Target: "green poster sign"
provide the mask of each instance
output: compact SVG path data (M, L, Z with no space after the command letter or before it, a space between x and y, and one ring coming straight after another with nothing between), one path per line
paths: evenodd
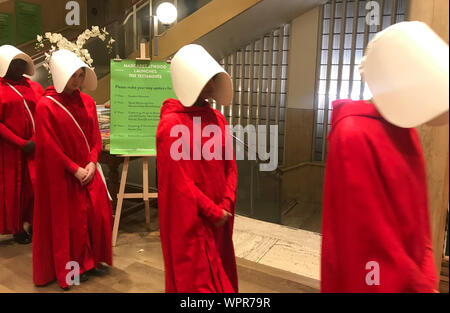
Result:
M15 39L14 18L12 14L0 13L0 46L5 44L14 45L16 44Z
M174 98L176 97L173 91L170 70L170 65L165 62L156 62L133 60L123 60L118 62L111 60L111 137L110 154L133 155L156 155L156 131L160 116L160 111L163 101L168 98Z
M16 27L17 35L17 43L20 44L32 40L36 40L36 35L40 35L43 33L42 18L41 6L38 4L25 2L17 0L15 2Z

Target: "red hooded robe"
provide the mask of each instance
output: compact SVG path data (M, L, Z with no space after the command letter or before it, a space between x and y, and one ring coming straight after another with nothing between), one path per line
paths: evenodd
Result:
M339 100L333 103L332 131L329 135L329 141L324 190L321 277L321 292L432 292L437 288L436 275L430 233L426 178L423 153L416 130L396 127L382 118L373 104L365 101Z
M28 141L33 139L33 131L32 120L21 96L16 93L8 84L12 85L25 99L32 114L34 115L36 105L40 98L43 92L42 86L24 77L18 81L14 81L4 78L0 78L0 234L15 234L24 232L23 223L26 222L32 223L33 205L33 195L32 180L34 175L33 159L33 155L25 156L21 149L25 146Z
M238 291L238 281L232 237L234 218L230 217L224 226L218 228L213 225L221 219L224 209L234 215L237 183L237 170L227 123L223 115L210 107L206 102L204 106L184 107L178 100L167 99L161 109L161 117L158 127L156 139L157 145L158 197L160 232L165 265L166 292L172 293L211 292L221 292L230 293ZM200 143L198 138L194 138L194 117L201 117L201 132L208 125L220 126L222 150L221 160L205 160L203 156L198 160L193 160L194 147L203 147L212 137L202 137ZM190 160L173 160L170 152L172 144L181 137L177 132L171 138L171 129L178 124L188 128L191 136L188 143ZM231 149L224 150L227 143ZM228 150L228 160L224 157Z
M67 287L66 276L73 268L66 266L69 261L77 261L80 267L80 274L91 269L101 261L112 265L112 209L104 183L98 171L96 171L93 180L86 186L82 186L74 175L79 166L83 168L90 162L96 163L101 152L102 145L95 104L91 97L78 91L71 95L58 94L53 87L48 87L39 103L36 112L36 152L37 182L33 239L33 277L35 285L44 285L56 279L61 287ZM90 153L81 132L72 119L64 110L46 96L51 96L65 106L77 121L87 138L91 150Z

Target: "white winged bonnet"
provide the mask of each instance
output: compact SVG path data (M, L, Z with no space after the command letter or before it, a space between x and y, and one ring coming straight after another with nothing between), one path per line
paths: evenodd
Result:
M373 102L382 116L391 123L399 127L410 128L426 123L433 125L444 124L448 122L449 103L449 46L432 29L422 22L403 22L393 25L378 33L369 44L360 68L361 75L367 83L373 95Z
M51 75L52 75L54 86L57 92L59 93L63 92L69 80L75 72L81 68L86 68L86 77L82 85L83 88L90 91L97 89L97 77L93 69L88 66L88 65L78 58L76 54L70 51L65 49L61 49L53 53L49 63Z
M212 97L218 104L226 106L231 105L233 97L233 90L231 77L229 75L201 45L191 44L182 48L176 53L171 62L171 73L174 91L181 103L186 107L190 107L194 105L200 94L203 89L214 76L215 88Z
M28 76L33 76L35 71L33 62L30 56L13 46L9 45L2 45L0 48L0 77L4 77L7 73L11 62L17 59L21 59L27 62L27 66L25 74L30 75Z

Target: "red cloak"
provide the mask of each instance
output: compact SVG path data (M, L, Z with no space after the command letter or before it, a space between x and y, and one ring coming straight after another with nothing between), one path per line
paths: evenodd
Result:
M165 266L165 280L166 292L172 293L199 292L238 292L238 283L234 249L232 239L234 218L230 218L224 226L217 228L214 224L222 218L224 209L234 215L237 183L237 170L232 149L228 150L229 161L225 159L225 144L231 144L227 122L221 113L211 108L206 102L204 107L184 107L178 100L167 99L161 109L161 117L156 135L157 149L158 193L159 220L161 240ZM194 146L203 146L211 137L194 138L193 125L193 117L201 117L201 131L208 125L216 125L221 129L222 160L205 160L202 156L200 160L193 160ZM188 143L190 160L173 160L170 152L172 144L181 136L171 137L171 130L178 124L188 128L191 136Z
M426 177L423 153L416 130L400 128L389 123L380 116L373 104L365 101L339 100L333 103L332 129L329 138L328 154L326 167L323 212L321 280L321 292L432 292L437 289L437 282L430 233ZM378 266L368 263L372 261L377 262Z
M33 155L25 156L21 150L33 136L33 127L31 118L24 104L23 98L16 93L8 84L12 85L25 99L29 107L31 114L35 115L35 107L43 92L42 86L24 77L18 81L14 81L4 78L0 78L0 234L15 234L24 232L23 223L26 222L32 223L33 205L33 195L32 180L34 172L34 168L32 164L33 159Z
M73 268L66 268L68 261L77 261L80 267L80 274L91 269L101 261L112 265L112 208L107 194L107 190L98 171L89 185L82 186L74 175L79 166L84 168L89 162L96 163L102 148L95 104L91 97L78 91L71 95L58 94L53 87L48 87L36 108L36 155L37 181L33 238L33 277L35 285L44 285L56 279L61 287L67 287L66 276ZM46 96L51 96L65 106L78 122L88 141L91 151L90 153L81 132L72 119L64 110Z

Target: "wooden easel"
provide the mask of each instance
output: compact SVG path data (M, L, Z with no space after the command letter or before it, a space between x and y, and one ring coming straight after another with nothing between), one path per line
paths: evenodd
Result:
M120 185L119 192L117 196L117 204L115 214L113 231L112 240L112 244L114 248L116 245L120 220L122 209L124 199L143 199L145 206L145 210L146 222L148 229L150 225L150 212L149 199L158 199L158 194L149 192L149 184L148 180L149 166L149 157L152 155L121 155L125 158L123 165ZM143 157L143 193L125 193L125 189L130 159L132 157ZM140 57L135 60L146 60L150 61L151 59L146 56L146 52L145 43L141 43L140 48Z
M149 192L149 183L148 179L149 159L150 156L135 156L120 156L125 158L123 165L120 185L119 192L117 196L117 203L115 215L113 232L112 243L113 246L116 246L117 239L119 226L123 203L123 199L143 199L145 204L145 209L146 223L149 228L150 222L150 212L149 199L158 199L158 193L153 193ZM131 157L143 157L143 193L125 193L126 182L128 173L129 163Z

